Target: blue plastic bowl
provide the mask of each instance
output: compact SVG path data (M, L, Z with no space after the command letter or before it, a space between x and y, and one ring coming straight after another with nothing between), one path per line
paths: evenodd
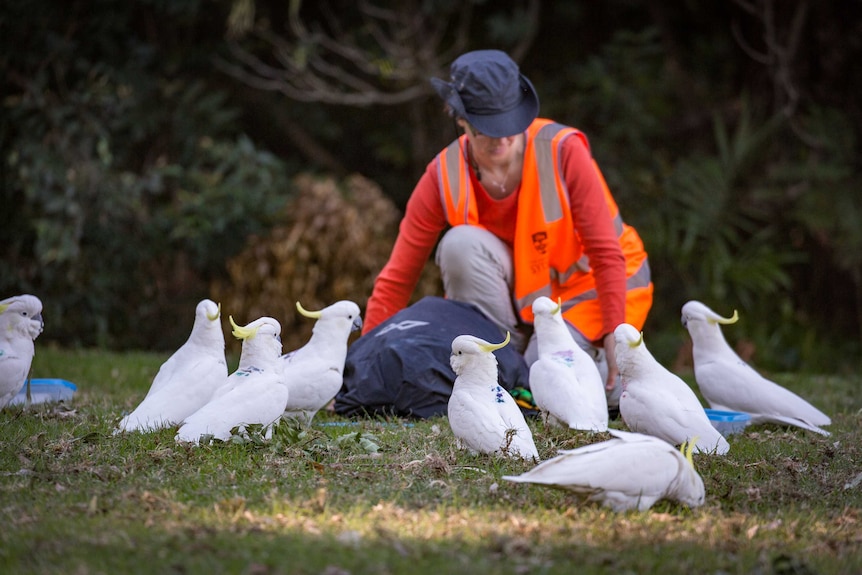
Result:
M77 389L76 385L68 381L61 379L30 379L31 404L51 402L70 401L73 397ZM26 383L10 404L25 404L27 387Z
M749 414L741 412L717 410L713 409L704 409L711 423L721 434L725 436L737 433L741 433L750 422L751 418Z

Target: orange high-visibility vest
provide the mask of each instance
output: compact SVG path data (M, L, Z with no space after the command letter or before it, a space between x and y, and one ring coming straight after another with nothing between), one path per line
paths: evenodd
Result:
M521 318L530 324L533 319L531 305L536 298L543 295L555 300L562 299L564 317L591 342L602 337L603 319L594 277L573 222L567 187L560 171L560 144L566 137L577 135L589 147L586 136L577 130L545 119L537 119L528 127L514 240L514 299ZM597 165L593 161L625 257L627 284L625 321L641 330L652 303L653 288L646 252L637 231L623 222L617 205ZM450 226L467 224L481 227L466 158L466 136L462 136L437 155L438 178L442 202Z

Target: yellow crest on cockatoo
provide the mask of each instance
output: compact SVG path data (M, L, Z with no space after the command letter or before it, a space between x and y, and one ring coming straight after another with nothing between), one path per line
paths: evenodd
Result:
M2 313L6 311L10 306L12 304L0 304L0 313Z
M718 316L714 318L707 318L707 321L712 324L718 324L727 325L735 323L739 320L738 310L734 310L733 315L729 318L725 318L721 316Z
M643 343L643 334L642 330L639 334L639 338L635 341L632 341L628 342L629 347L631 348L635 348L639 346Z
M214 321L220 317L221 311L221 304L219 303L216 305L218 306L215 315L210 315L209 313L205 314L210 321Z
M492 352L496 350L500 349L506 346L510 341L510 332L507 331L507 335L503 342L496 344L478 344L480 349L484 352Z
M696 436L684 442L680 446L680 450L681 452L692 467L694 469L693 455L693 451L696 444L699 438L700 437Z
M558 297L558 304L557 306L551 313L552 316L556 314L561 312L562 304L561 297Z
M249 340L253 338L257 333L260 327L260 326L251 329L247 327L237 325L233 320L232 316L229 316L229 320L231 325L233 329L232 334L238 339L245 340Z
M314 312L306 310L303 308L299 301L296 302L296 307L300 314L306 317L314 319L318 319L321 317L322 311L314 311Z

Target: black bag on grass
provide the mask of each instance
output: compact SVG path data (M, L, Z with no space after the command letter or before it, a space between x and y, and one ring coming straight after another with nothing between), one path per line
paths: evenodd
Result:
M348 349L344 372L344 385L335 398L334 410L341 415L392 415L423 418L446 414L455 376L450 366L451 345L454 338L463 334L474 335L492 343L499 343L503 338L498 328L473 305L437 297L429 296L396 314L354 342ZM503 389L528 388L528 370L522 356L513 347L507 346L494 352L498 362L498 380Z

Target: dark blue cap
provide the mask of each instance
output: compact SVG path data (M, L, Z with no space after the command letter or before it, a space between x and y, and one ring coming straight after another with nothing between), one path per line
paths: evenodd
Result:
M478 50L463 54L452 63L450 69L450 83L433 77L431 82L438 94L449 106L456 117L462 117L478 131L487 136L497 138L511 136L524 131L538 115L539 101L535 89L528 79L520 73L517 64L504 52L497 50Z

